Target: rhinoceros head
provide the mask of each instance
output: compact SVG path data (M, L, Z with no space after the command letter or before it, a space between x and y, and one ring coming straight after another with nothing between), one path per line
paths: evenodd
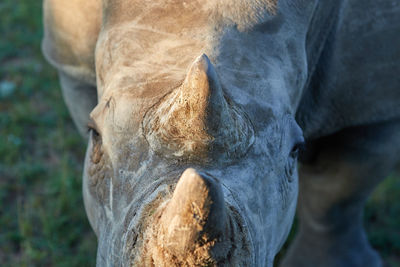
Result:
M132 22L121 15L110 24L105 23L97 44L96 61L98 92L98 104L91 114L90 135L84 170L84 199L89 220L98 237L98 249L97 262L99 266L211 266L215 265L246 266L271 265L274 257L287 237L295 211L297 195L297 174L296 165L298 146L303 140L302 133L294 118L294 109L299 93L290 89L305 83L304 62L304 38L299 40L298 36L305 36L308 17L289 23L283 12L273 16L255 14L256 18L248 21L240 17L235 26L235 13L226 6L227 14L209 11L207 5L199 11L197 1L181 2L170 5L151 4ZM109 8L104 20L113 21L113 12L124 12L116 8ZM181 24L192 19L188 27L172 25L175 18ZM173 8L180 9L181 16L174 16ZM299 30L289 39L291 27ZM134 17L135 9L123 13ZM269 15L270 10L255 7ZM298 14L298 10L293 9L290 14ZM283 9L291 10L284 4Z

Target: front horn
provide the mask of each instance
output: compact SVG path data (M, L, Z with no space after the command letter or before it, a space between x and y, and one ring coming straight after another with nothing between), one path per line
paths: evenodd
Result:
M178 182L172 197L163 211L160 218L157 223L156 244L153 251L152 256L155 266L167 266L171 264L175 266L182 266L186 264L190 266L210 266L215 264L211 251L218 240L221 241L228 228L227 223L228 223L226 210L222 190L218 181L206 175L201 175L193 169L189 168L182 175Z

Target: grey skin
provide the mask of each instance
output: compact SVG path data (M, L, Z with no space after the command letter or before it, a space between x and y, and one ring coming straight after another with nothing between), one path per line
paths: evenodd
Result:
M173 235L160 236L166 228L175 233L168 219L175 216L182 226L183 217L179 209L172 209L174 203L196 203L203 198L189 190L195 183L206 192L206 200L215 203L207 211L203 233L217 237L211 251L214 266L271 266L291 227L299 191L298 209L300 230L281 266L382 266L380 258L367 242L362 223L362 211L366 199L376 184L388 174L400 160L400 34L400 2L391 0L317 1L255 1L245 0L223 1L182 1L90 0L82 1L44 0L45 34L42 48L48 61L58 69L65 101L78 128L84 137L89 139L83 179L83 192L88 218L98 238L97 266L168 265L161 259L169 255L176 260L184 251L169 242ZM189 118L169 116L167 110L178 111L188 102ZM297 148L304 138L308 148L300 157L299 178L297 174ZM162 256L152 253L151 244L155 240L156 245L169 252ZM192 134L175 137L169 126L182 125L176 129ZM187 239L187 247L196 244L203 248L197 239ZM163 121L157 129L150 128L159 121ZM88 137L85 132L88 123L91 130ZM177 201L186 194L190 195L182 202ZM183 265L196 265L189 262L179 262ZM194 233L191 225L183 225ZM160 137L172 137L166 141Z

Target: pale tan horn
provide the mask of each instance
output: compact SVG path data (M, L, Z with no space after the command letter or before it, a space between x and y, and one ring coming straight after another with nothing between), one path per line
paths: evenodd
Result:
M163 247L163 262L168 258L175 258L179 262L195 263L212 261L212 257L210 253L217 240L221 238L226 231L228 222L222 190L219 182L212 178L205 175L201 175L193 169L189 168L183 173L178 183L171 199L165 208L158 223L157 244Z
M233 102L228 100L223 91L214 67L207 56L203 54L193 62L182 85L165 98L146 115L143 124L146 137L151 147L165 157L184 157L197 160L209 158L210 154L223 154L235 157L243 155L252 143L254 132L248 117Z
M249 258L244 255L250 255L250 246L246 237L247 231L237 210L225 200L220 182L208 174L196 171L195 169L189 168L184 171L180 178L170 199L165 202L154 212L149 213L147 227L143 235L145 241L134 254L136 259L135 266L217 266L228 261L232 266L251 266Z

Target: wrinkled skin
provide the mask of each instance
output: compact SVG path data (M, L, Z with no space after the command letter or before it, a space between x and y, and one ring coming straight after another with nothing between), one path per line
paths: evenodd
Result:
M45 34L43 49L47 58L59 71L64 97L78 128L85 137L87 124L90 128L83 180L83 192L88 218L98 238L97 266L170 265L272 266L274 257L286 239L294 216L299 188L297 170L298 149L305 139L310 147L302 157L299 204L300 232L282 265L290 266L380 266L380 260L366 240L361 221L363 203L372 189L398 162L400 102L399 82L392 75L399 72L399 37L386 38L399 31L399 4L388 0L349 3L345 1L244 1L167 1L105 0L75 1L48 0L44 2L45 18ZM198 203L201 220L189 221L198 216L186 210L186 203ZM358 12L360 6L386 18L376 21ZM365 72L371 73L373 83L365 79ZM365 96L355 101L361 87ZM347 36L361 36L349 41ZM180 235L170 234L185 229ZM375 54L365 59L367 52ZM368 30L363 25L374 25Z

